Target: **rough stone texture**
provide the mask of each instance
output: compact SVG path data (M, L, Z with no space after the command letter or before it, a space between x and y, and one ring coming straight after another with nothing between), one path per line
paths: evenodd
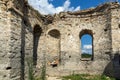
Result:
M120 5L117 3L107 3L99 6L93 9L83 10L84 11L70 12L62 12L58 14L52 15L54 16L48 15L42 15L35 10L30 6L27 4L26 0L1 0L0 3L0 42L1 46L0 51L0 80L23 80L27 79L28 75L28 66L27 62L32 61L30 62L34 64L34 71L36 76L40 74L42 70L41 69L42 65L46 63L47 76L60 76L67 75L75 73L79 73L100 74L104 74L118 78L120 78ZM93 36L93 59L85 59L81 58L81 54L80 45L81 45L80 38L83 34L87 33ZM55 68L51 65L54 61L56 63Z
M10 32L10 24L9 26L10 22L10 18L7 16L11 13L5 11L6 9L6 8L3 2L0 1L0 46L1 44L0 53L0 79L3 80L11 80L9 78L10 74L10 70L8 69L10 66L10 61L9 57L11 53L10 52L10 43L9 45L10 41L10 35L11 37Z

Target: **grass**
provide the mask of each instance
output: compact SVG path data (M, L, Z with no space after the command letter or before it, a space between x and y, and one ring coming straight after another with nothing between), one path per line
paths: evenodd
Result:
M113 78L111 78L104 75L100 76L101 75L96 75L82 74L73 74L68 76L64 76L63 75L62 80L116 80Z

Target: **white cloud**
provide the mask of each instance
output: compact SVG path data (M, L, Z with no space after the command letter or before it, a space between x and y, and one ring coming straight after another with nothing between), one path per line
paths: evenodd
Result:
M92 49L82 49L82 53L85 53L92 54Z
M64 10L68 10L70 5L71 4L69 0L66 0L63 6Z
M83 53L87 53L92 54L92 45L88 44L87 45L83 45L82 52Z
M87 53L87 50L84 50L83 48L82 53Z
M80 10L80 6L78 6L78 7L73 10L76 11Z
M92 45L84 45L83 48L86 49L92 49Z
M64 11L75 11L80 10L80 6L76 7L77 8L71 7L70 6L71 3L70 0L66 0L62 6L54 7L55 6L47 1L49 0L28 0L29 4L32 6L42 14L51 14L58 13ZM52 1L54 0L50 0L48 1Z

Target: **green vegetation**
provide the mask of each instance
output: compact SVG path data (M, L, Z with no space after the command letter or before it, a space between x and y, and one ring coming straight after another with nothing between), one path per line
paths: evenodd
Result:
M73 74L68 76L64 76L60 79L65 80L116 80L114 78L108 77L104 75L100 76L101 75L96 75L82 74ZM41 70L41 75L37 77L34 76L33 71L34 71L33 68L34 70L32 60L28 60L27 65L28 63L28 80L46 80L46 65L44 64L42 65Z
M45 62L43 63L41 68L41 72L40 76L36 77L34 75L34 71L33 60L31 59L27 59L28 71L28 80L46 80L46 64L45 66L46 63Z
M114 78L108 77L104 75L100 76L101 75L96 75L82 74L76 74L72 73L74 74L68 76L64 76L60 79L65 80L117 80ZM46 80L46 61L43 62L45 63L43 63L41 68L41 72L40 76L36 77L34 76L34 72L33 61L30 59L29 58L27 62L28 66L28 80Z
M41 70L41 72L40 76L34 77L36 78L32 80L46 80L46 65L42 65Z
M90 54L86 53L82 53L81 57L84 58L91 58L93 56Z
M42 72L41 73L40 80L46 80L46 66L45 63L42 67Z
M82 74L73 74L69 76L65 76L61 79L64 80L116 80L113 78L111 78L104 75L100 76L101 75L96 75Z
M28 71L28 80L35 80L35 78L33 74L33 62L31 58L29 59L27 59Z
M41 71L42 69L41 74L39 77L35 77L33 73L33 66L32 65L28 63L28 69L29 67L28 76L28 80L46 80L46 67L44 66L42 66Z

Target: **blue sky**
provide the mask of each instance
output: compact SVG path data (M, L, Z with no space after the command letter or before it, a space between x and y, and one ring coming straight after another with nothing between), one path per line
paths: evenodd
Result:
M75 7L80 6L81 8L82 9L86 9L90 7L94 7L98 5L106 2L106 0L70 0L71 4L70 6L73 7L71 6ZM54 4L55 7L57 7L61 5L66 1L64 0L52 0L54 1L49 0L49 4L50 3Z
M86 34L82 36L81 39L81 45L82 53L87 53L91 54L92 52L92 39L91 35L87 34Z
M29 4L32 6L42 14L51 14L58 13L62 11L74 11L86 9L88 8L95 7L98 5L102 4L106 2L113 1L117 1L115 0L28 0ZM120 0L118 0L119 1L120 3Z

